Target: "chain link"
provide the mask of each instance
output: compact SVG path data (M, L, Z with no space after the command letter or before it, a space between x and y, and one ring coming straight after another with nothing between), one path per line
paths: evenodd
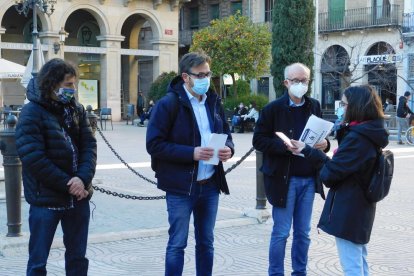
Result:
M137 200L157 200L164 199L167 197L163 196L139 196L124 194L107 190L103 188L95 186L93 186L93 189L105 194L110 195L117 197L128 199Z
M110 195L117 197L135 200L156 200L165 199L165 196L138 196L119 193L108 190L93 185L94 190ZM106 144L112 152L121 162L123 164L133 173L142 179L152 184L157 185L156 182L144 176L132 168L115 150L105 137L100 129L96 125L96 129ZM225 171L225 174L229 173L242 163L254 150L254 146L234 164Z
M103 134L101 130L97 127L97 130L102 138L106 144L117 158L133 173L144 180L152 184L156 185L158 184L154 181L142 175L135 170L119 155L111 145Z

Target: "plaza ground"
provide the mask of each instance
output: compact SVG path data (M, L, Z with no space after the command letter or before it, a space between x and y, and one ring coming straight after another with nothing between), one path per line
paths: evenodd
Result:
M91 219L89 243L87 255L90 261L89 275L163 275L165 247L168 238L167 229L167 214L164 200L148 201L136 201L118 198L94 191L93 201L96 206ZM268 255L268 246L273 223L271 219L264 223L260 223L254 218L256 199L256 158L254 153L227 175L231 194L227 196L221 195L215 239L215 256L214 275L267 275ZM389 147L395 154L395 177L390 195L383 201L378 204L373 233L369 245L369 263L372 275L414 275L414 251L413 176L414 147L397 145L395 141L391 141ZM140 196L151 196L164 195L155 186L139 178L123 166L98 135L98 164L96 176L94 181L95 185L117 192ZM154 174L150 167L150 158L145 149L145 128L115 122L113 131L109 129L103 132L118 153L138 172L148 178L154 179ZM7 238L6 213L5 199L0 199L0 275L25 275L27 258L28 224L28 205L22 199L22 224L23 236L18 238ZM333 238L316 228L323 205L323 200L316 194L312 220L311 243L309 256L308 275L342 275ZM62 234L59 228L48 262L48 275L64 275L64 249L62 245ZM233 135L236 147L235 157L224 166L228 168L251 148L252 133L237 134ZM194 236L192 230L186 252L184 275L195 275L194 250ZM286 273L290 275L290 240L286 253ZM272 212L268 204L267 213ZM0 183L0 198L2 188Z

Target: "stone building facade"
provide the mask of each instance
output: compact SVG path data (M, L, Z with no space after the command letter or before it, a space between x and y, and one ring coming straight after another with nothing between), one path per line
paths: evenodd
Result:
M55 57L63 58L78 66L80 74L79 90L85 89L96 92L96 108L108 107L112 108L113 120L120 120L128 103L136 104L138 90L142 90L146 95L153 80L163 72L178 71L178 25L180 0L70 0L62 1L58 0L53 13L49 16L43 13L38 12L38 28L45 61ZM31 12L27 17L18 14L14 6L15 0L0 0L0 27L0 53L1 57L23 65L27 63L32 45L31 31L33 27ZM57 51L55 43L59 43L59 30L67 31L67 38ZM91 85L96 87L91 90Z
M315 33L315 62L313 70L312 96L320 100L325 112L333 112L336 102L340 100L340 95L347 85L368 83L376 87L383 101L387 98L391 98L395 104L398 98L407 90L411 91L414 86L414 25L414 5L411 0L372 0L363 2L355 0L317 0L315 24L318 28ZM225 17L234 12L235 7L239 7L243 15L249 16L253 22L262 23L267 21L271 31L271 19L274 0L194 0L183 5L180 11L180 54L186 53L190 45L192 33L196 30L209 25L211 19ZM275 99L272 76L268 73L258 80L253 80L251 84L252 92L268 95L270 101Z
M341 93L348 85L363 84L369 84L375 87L383 102L388 98L395 104L400 96L407 90L406 65L407 59L401 34L401 30L404 7L404 0L386 1L379 0L366 2L356 1L332 0L320 0L318 8L318 31L316 39L314 89L314 96L320 100L324 110L335 110L335 102L340 101Z

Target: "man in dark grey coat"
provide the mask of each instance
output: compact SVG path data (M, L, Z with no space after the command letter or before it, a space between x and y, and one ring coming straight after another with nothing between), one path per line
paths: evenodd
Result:
M281 97L265 106L256 125L253 140L254 147L263 153L263 165L261 169L264 175L264 181L267 198L273 206L272 215L274 223L269 250L269 275L284 275L284 263L286 243L293 223L292 266L294 275L306 275L306 269L310 240L309 235L312 210L315 192L323 194L322 184L317 178L317 171L304 158L292 154L282 140L276 136L274 132L282 132L292 139L299 139L309 117L313 114L320 117L321 113L319 101L306 96L310 75L310 69L299 62L286 67L284 83L288 91ZM314 147L323 150L329 150L329 142L325 140Z

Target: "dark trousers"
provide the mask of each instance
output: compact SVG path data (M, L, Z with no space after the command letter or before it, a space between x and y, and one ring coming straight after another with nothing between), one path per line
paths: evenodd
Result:
M140 123L143 124L145 120L149 120L150 118L150 114L148 113L142 113L142 115L140 117Z
M138 117L142 117L140 116L144 113L143 108L144 107L141 107L137 106L137 113Z
M74 208L66 210L51 210L46 207L41 207L33 205L30 206L29 217L30 238L29 243L29 258L27 268L27 276L47 275L46 266L48 257L57 226L61 222L62 229L64 234L63 239L66 250L65 255L65 268L67 276L87 276L89 260L85 257L86 253L88 234L89 221L90 213L89 200L74 201Z
M248 119L243 120L245 119L242 119L241 124L240 132L244 132L245 131L245 127L248 122L255 122L255 119L253 118L246 118Z

